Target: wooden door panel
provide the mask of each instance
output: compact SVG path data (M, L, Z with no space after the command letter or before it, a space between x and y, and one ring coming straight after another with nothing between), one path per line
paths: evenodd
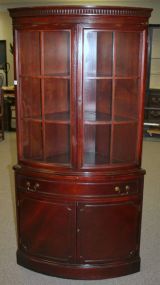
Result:
M101 262L124 259L125 258L127 259L133 257L136 253L138 245L138 236L140 216L139 213L139 204L136 202L128 201L126 202L113 203L89 204L80 204L78 208L78 257L81 263Z
M29 197L27 197L23 194L21 194L19 212L19 218L20 244L21 250L22 250L29 254L53 259L65 262L69 261L73 258L74 252L74 206L72 205L63 203L36 199Z

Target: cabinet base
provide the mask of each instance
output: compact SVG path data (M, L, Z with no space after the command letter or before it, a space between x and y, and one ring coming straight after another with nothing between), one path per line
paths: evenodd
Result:
M88 265L68 264L64 264L56 262L46 260L30 256L18 250L17 253L17 263L20 265L37 272L53 276L70 279L87 280L95 280L111 278L118 277L135 273L140 271L140 259L139 257L129 262L117 263L119 262L100 265Z

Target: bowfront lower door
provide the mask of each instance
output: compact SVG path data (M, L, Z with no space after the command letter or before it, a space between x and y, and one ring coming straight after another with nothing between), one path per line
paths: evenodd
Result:
M16 35L18 39L17 56L19 65L17 69L18 79L18 101L20 102L18 109L20 116L19 124L20 128L19 136L21 137L20 156L20 160L30 161L57 166L73 167L75 160L75 130L75 126L74 122L75 116L74 104L75 98L74 86L75 82L75 74L74 70L75 54L74 47L75 35L74 26L59 27L55 26L48 30L21 30L17 31Z
M143 51L143 46L144 35L143 31L129 31L111 30L106 28L88 27L83 27L81 30L81 47L82 63L80 66L82 73L82 84L79 90L79 101L81 101L81 107L79 107L81 114L82 125L79 124L80 135L82 139L81 149L79 159L81 168L108 167L138 164L138 151L139 143L138 139L140 132L142 118L140 116L142 104L141 100L142 96L143 73L141 64Z

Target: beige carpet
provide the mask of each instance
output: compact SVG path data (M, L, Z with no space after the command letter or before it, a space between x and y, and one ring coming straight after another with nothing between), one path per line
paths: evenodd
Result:
M30 271L16 264L16 238L14 196L14 178L12 168L16 161L16 141L14 133L7 133L6 136L5 141L0 142L0 285L74 285L90 284L109 285L160 285L160 142L151 142L145 141L143 151L143 167L148 171L145 179L144 201L142 227L141 246L141 256L142 260L141 267L141 272L139 273L124 277L114 279L98 281L78 281L56 278L47 276Z

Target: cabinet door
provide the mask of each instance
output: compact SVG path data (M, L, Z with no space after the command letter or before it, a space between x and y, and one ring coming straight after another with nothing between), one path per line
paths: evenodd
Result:
M75 78L74 68L75 56L74 45L75 33L73 25L64 27L57 26L54 28L41 31L35 30L22 30L17 32L18 44L18 65L17 69L18 91L18 104L19 124L21 132L19 132L19 138L22 144L20 148L20 158L24 160L31 160L47 164L53 164L59 166L71 167L74 163L75 157L74 153L75 151L73 142L75 142L75 126L74 122L75 114L73 101L75 94L74 90Z
M79 96L82 100L82 104L81 115L82 113L81 135L83 138L83 144L81 147L80 165L84 168L99 167L105 167L128 164L136 164L138 161L138 138L140 135L140 126L141 122L139 112L141 111L140 106L141 102L143 78L142 65L143 31L125 31L111 30L106 27L101 28L97 27L87 27L81 29L82 37L82 85L79 91Z
M73 259L74 251L74 231L75 233L74 224L74 206L66 203L56 202L37 199L22 194L20 197L19 206L19 226L20 246L21 250L31 255L38 256L44 258L51 259L63 262L69 262Z
M128 201L124 202L115 202L95 204L85 203L87 204L79 204L78 211L78 258L81 263L102 263L114 260L128 259L137 255L139 239L140 215L140 207L138 202L132 201Z

